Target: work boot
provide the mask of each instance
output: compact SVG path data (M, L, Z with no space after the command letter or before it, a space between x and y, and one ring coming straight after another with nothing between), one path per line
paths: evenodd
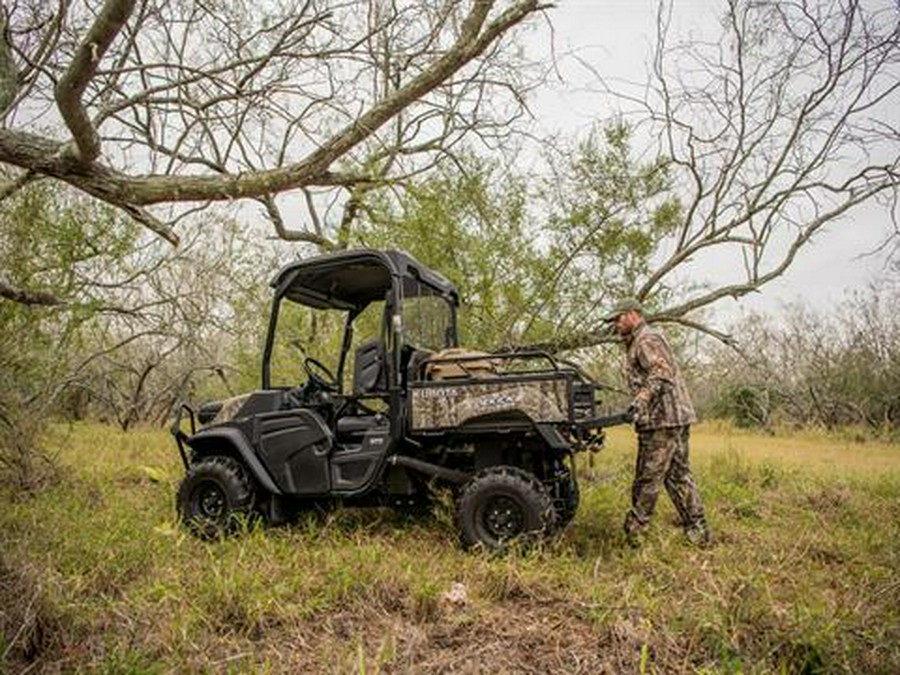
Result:
M704 521L700 521L688 526L685 530L685 535L690 543L700 548L708 548L712 542L712 538L710 530Z

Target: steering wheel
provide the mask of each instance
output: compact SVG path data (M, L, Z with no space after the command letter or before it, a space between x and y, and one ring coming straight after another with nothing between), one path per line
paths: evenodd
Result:
M303 368L310 381L312 381L326 389L336 391L339 389L337 379L326 366L319 361L311 357L306 357L303 362Z

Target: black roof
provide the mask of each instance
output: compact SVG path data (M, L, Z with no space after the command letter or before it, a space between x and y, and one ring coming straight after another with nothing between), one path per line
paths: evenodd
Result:
M419 286L424 283L427 292L441 294L457 305L458 293L454 285L438 273L421 264L406 252L395 250L356 249L299 260L284 266L270 282L277 295L301 304L317 308L353 309L363 307L371 302L384 299L396 279L401 282L405 297L423 294Z

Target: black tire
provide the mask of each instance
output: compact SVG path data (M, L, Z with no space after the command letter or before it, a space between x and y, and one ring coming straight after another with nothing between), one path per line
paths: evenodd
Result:
M564 529L573 519L577 512L580 502L580 491L578 483L572 474L566 469L566 476L561 479L559 490L560 495L556 505L557 518L556 519L556 526L558 530Z
M180 518L195 535L204 539L214 539L234 532L253 512L255 497L252 483L243 465L232 457L212 456L203 459L192 466L182 481L178 491L177 506Z
M457 506L457 522L462 542L465 547L481 546L490 551L503 551L513 540L527 544L551 531L554 527L555 515L552 499L538 479L526 471L511 466L497 466L481 471L465 485Z

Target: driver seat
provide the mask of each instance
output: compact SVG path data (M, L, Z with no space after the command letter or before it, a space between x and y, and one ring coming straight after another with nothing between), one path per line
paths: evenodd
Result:
M381 392L387 389L385 362L385 355L386 349L383 341L376 338L360 344L355 353L353 385L353 393L358 396Z

